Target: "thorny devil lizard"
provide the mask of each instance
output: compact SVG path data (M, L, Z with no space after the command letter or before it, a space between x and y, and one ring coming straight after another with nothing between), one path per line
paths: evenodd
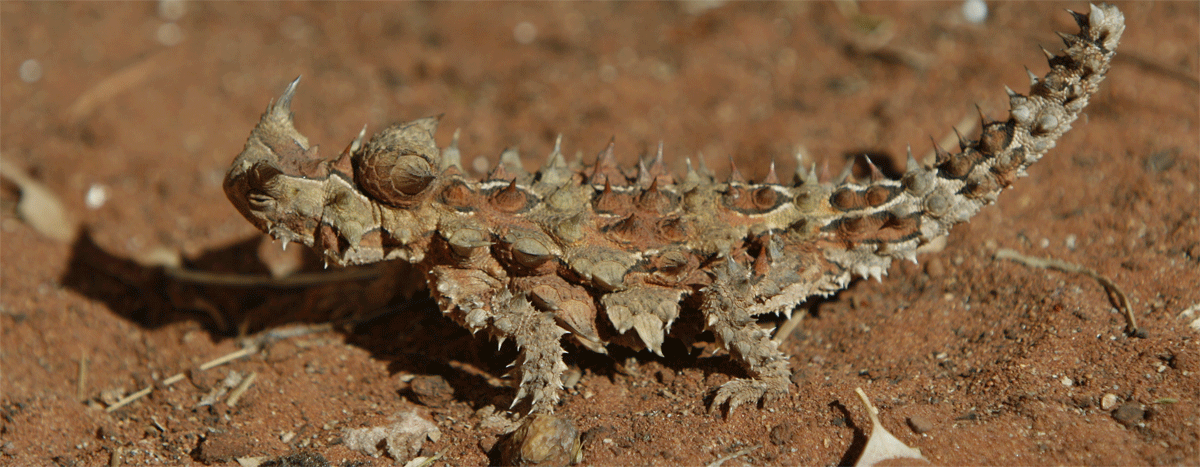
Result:
M665 171L661 155L631 171L616 166L611 142L592 166L566 163L558 144L538 173L524 173L514 151L506 152L497 168L483 181L468 179L461 166L457 141L440 151L433 138L438 118L425 118L388 127L363 142L363 133L334 159L324 159L294 127L290 107L298 79L267 109L227 174L223 187L234 206L259 229L284 242L300 242L321 252L330 264L351 265L393 260L410 261L423 274L442 311L472 333L483 331L502 342L511 338L519 348L517 401L530 398L532 412L552 412L562 389L564 334L597 353L611 343L660 353L664 338L678 318L700 320L751 376L718 387L710 407L730 407L785 395L789 389L789 360L756 321L757 314L786 313L811 296L833 294L857 276L879 278L896 258L915 261L917 249L973 216L1055 145L1100 86L1125 27L1123 14L1112 5L1091 6L1088 14L1072 13L1081 30L1077 35L1060 34L1067 47L1061 56L1048 55L1050 71L1040 80L1031 72L1029 96L1008 90L1010 114L1006 121L984 121L979 139L963 142L957 154L938 149L934 167L922 167L910 155L902 179L820 181L814 171L799 169L792 184L781 183L773 171L759 184L732 177L726 184L690 167L681 179Z

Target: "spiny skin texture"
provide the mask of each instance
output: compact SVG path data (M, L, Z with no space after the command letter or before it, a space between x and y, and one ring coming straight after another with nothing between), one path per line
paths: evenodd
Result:
M1065 54L1049 58L1050 72L1041 80L1032 74L1029 96L1009 91L1010 115L1006 121L985 122L979 139L962 143L958 154L939 150L934 167L921 167L910 155L906 172L899 181L873 176L869 183L818 181L813 171L799 170L792 184L781 184L773 170L762 183L747 183L736 174L723 184L701 169L677 178L663 170L662 154L630 171L616 166L612 142L591 166L565 162L558 144L538 173L525 173L515 151L505 151L493 172L481 182L463 176L456 141L441 151L432 139L438 119L427 118L388 127L364 142L362 134L334 159L322 159L293 125L290 107L298 79L268 108L226 176L225 189L230 200L247 219L278 240L308 244L338 266L404 259L419 267L444 312L472 332L483 331L502 342L511 338L521 351L515 366L520 383L515 403L529 397L532 412L552 412L562 386L564 334L597 353L612 343L660 353L665 336L684 310L693 310L719 341L746 369L750 378L731 381L717 389L712 407L740 405L787 394L790 374L787 358L754 318L767 313L787 313L811 296L830 294L846 286L853 276L881 277L894 259L915 260L917 249L975 214L1047 152L1077 117L1103 79L1124 29L1123 16L1114 6L1101 5L1074 16L1081 33L1064 36Z

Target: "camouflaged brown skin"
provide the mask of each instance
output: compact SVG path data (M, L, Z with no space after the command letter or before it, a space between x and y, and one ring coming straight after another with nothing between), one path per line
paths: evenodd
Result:
M427 118L389 127L363 142L363 134L333 160L323 159L293 125L290 107L298 79L268 108L226 176L225 189L230 200L248 220L276 239L312 246L337 266L404 259L425 272L429 287L445 313L474 333L481 330L499 341L514 340L520 351L515 367L520 386L514 403L529 397L532 412L553 412L564 371L562 337L568 334L582 346L600 353L611 343L661 353L662 341L685 307L694 308L719 341L745 368L749 376L718 387L711 407L736 406L787 394L789 382L788 360L754 318L765 313L787 313L810 296L827 295L845 287L853 276L880 278L894 259L914 260L917 249L975 214L1053 146L1083 109L1105 75L1124 29L1123 16L1114 6L1101 5L1074 16L1081 33L1062 36L1067 48L1059 57L1047 53L1051 70L1041 80L1031 73L1029 96L1009 91L1010 115L1006 121L985 122L979 139L962 143L957 154L939 150L934 167L922 167L911 157L900 181L873 176L869 182L818 181L813 171L799 170L792 184L781 184L773 170L762 183L747 183L736 173L722 184L701 168L677 178L664 170L661 155L630 170L616 166L611 142L592 166L565 162L558 144L538 173L525 173L515 151L505 151L498 166L481 182L463 176L456 140L441 151L432 139L438 120Z

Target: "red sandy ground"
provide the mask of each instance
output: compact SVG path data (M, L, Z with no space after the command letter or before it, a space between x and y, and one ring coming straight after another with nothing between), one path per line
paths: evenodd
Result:
M1087 3L995 3L985 24L964 23L957 3L867 3L859 6L892 35L881 48L832 3L738 3L693 13L682 3L190 3L178 24L183 42L167 47L154 38L163 24L153 3L1 3L2 156L47 184L91 234L64 245L38 235L15 215L16 189L5 183L0 301L0 465L31 465L191 464L231 457L313 452L331 461L388 465L339 445L341 429L385 424L391 415L417 407L444 432L424 453L446 452L438 465L484 465L499 435L476 414L490 404L505 408L515 391L497 383L515 352L469 336L424 302L348 327L279 340L255 355L203 372L189 369L239 348L239 336L369 312L396 287L380 280L285 290L203 285L168 274L147 259L181 255L186 270L265 275L257 251L260 235L233 210L220 188L223 174L267 103L298 75L304 76L294 107L300 130L335 153L366 124L373 131L395 121L443 113L440 142L461 127L465 160L493 162L503 147L518 146L532 169L562 132L566 152L591 158L615 134L620 160L632 164L662 140L673 168L700 152L723 175L731 153L746 176L760 180L772 158L787 173L796 147L833 172L863 152L885 167L902 168L907 143L920 155L979 107L995 119L1005 116L1004 84L1026 90L1024 65L1046 72L1038 44L1057 50L1055 30L1076 31L1065 8L1086 9ZM584 431L585 464L701 465L757 445L725 464L850 464L861 450L870 424L852 392L860 386L874 399L889 430L939 464L1200 464L1200 338L1180 313L1200 302L1198 3L1122 3L1129 26L1109 78L1073 131L992 207L953 232L945 250L893 268L883 282L860 281L834 297L799 308L809 316L785 343L796 376L790 397L760 409L740 409L727 419L705 413L704 391L742 373L712 342L668 345L666 357L617 352L613 358L572 351L568 358L583 374L558 411ZM1111 279L1128 293L1146 338L1130 338L1104 289L1086 276L1030 268L993 257L999 247L1081 264ZM195 406L231 372L258 376L237 405ZM105 403L182 371L187 377L111 414ZM409 386L413 376L441 375L453 391L421 399ZM39 60L43 77L26 84L17 72L26 59ZM85 193L96 184L107 188L107 201L96 210L84 205ZM512 32L523 21L537 28L533 43L520 45ZM1099 404L1107 393L1127 405L1119 417ZM908 426L909 418L929 429L920 435Z

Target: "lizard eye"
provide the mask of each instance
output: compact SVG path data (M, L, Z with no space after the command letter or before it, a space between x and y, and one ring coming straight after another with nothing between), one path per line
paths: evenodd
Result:
M260 211L268 209L274 206L276 201L273 197L257 191L253 191L247 194L247 199L251 208L257 211Z

